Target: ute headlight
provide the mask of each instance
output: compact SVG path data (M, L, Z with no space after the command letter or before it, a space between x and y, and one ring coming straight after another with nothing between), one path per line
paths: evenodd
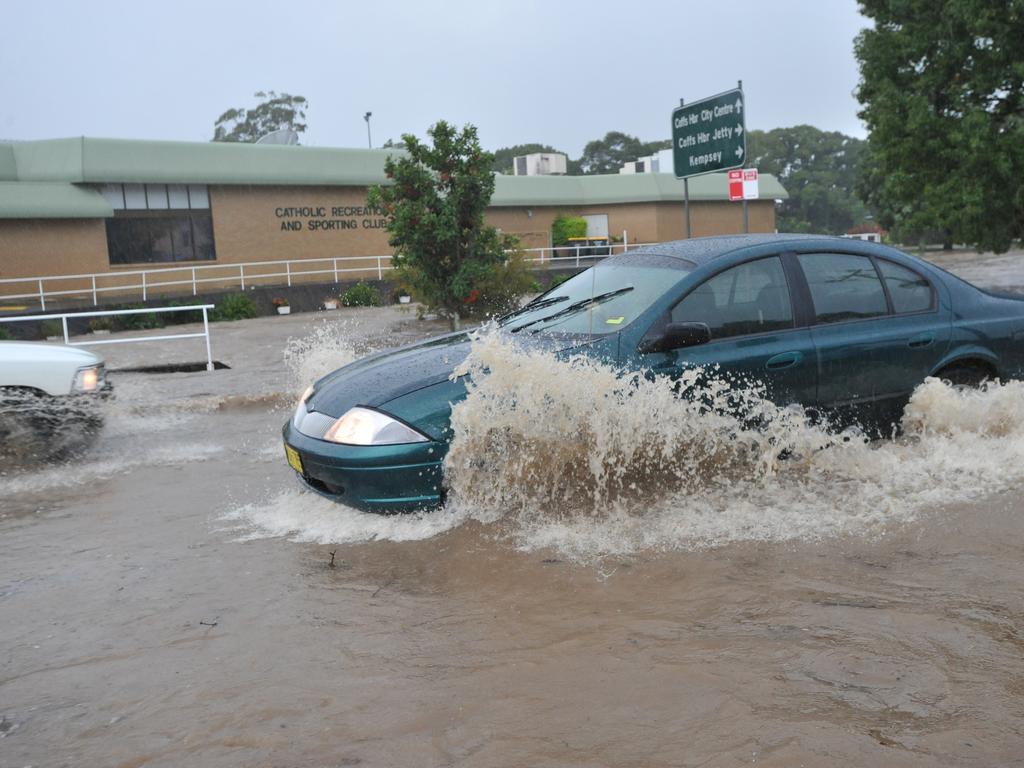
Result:
M349 410L332 425L324 435L324 439L336 443L355 445L387 445L409 443L427 442L428 438L410 427L381 412L361 407L354 407Z
M105 383L105 373L103 365L97 365L79 369L76 373L73 383L73 390L77 392L93 392L103 387Z

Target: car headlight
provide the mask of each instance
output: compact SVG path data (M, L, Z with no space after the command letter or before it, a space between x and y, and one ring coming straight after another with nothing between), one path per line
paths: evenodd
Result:
M76 373L72 387L73 391L80 392L93 392L103 387L105 383L105 373L103 364L79 369Z
M337 443L355 445L387 445L409 443L428 442L427 437L406 425L383 413L366 408L354 407L349 410L328 429L323 439Z

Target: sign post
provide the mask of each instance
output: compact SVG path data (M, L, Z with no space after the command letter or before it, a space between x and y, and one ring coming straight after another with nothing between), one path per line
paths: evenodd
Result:
M672 112L672 145L675 177L684 181L687 238L691 237L688 179L692 176L743 167L746 160L746 139L744 99L741 80L737 88L687 105L682 101Z
M743 201L744 234L749 232L749 221L747 199L759 199L758 169L740 169L728 171L729 195L729 201Z

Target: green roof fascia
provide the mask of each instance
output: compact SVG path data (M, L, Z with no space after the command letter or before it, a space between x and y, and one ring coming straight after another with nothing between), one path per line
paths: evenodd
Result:
M104 218L113 216L113 209L98 192L63 182L10 182L0 181L0 219L81 218Z
M364 185L384 182L384 159L400 150L324 148L295 146L83 138L22 142L15 146L19 179L29 181L58 180L77 182L178 183L264 185Z
M22 181L49 181L82 182L82 139L78 138L16 142L12 146L17 168L17 178Z
M237 185L356 186L385 183L384 162L389 155L403 152L399 149L363 149L219 143L80 138L0 143L0 177L10 165L11 152L19 181L59 181L79 183L180 183ZM530 206L568 206L683 201L685 185L671 174L613 174L592 176L496 176L496 190L490 205L497 207ZM727 174L715 173L690 178L690 199L695 202L728 200ZM760 195L762 199L788 199L786 191L772 174L760 174ZM4 148L10 148L6 162Z
M0 181L13 181L17 180L17 166L13 146L8 143L0 143Z
M684 182L669 174L617 174L586 176L497 176L495 193L490 205L498 207L617 204L655 202L682 202L685 197ZM689 182L689 198L694 202L728 200L728 180L726 172L692 177ZM788 199L788 193L772 174L759 174L759 198L767 200Z

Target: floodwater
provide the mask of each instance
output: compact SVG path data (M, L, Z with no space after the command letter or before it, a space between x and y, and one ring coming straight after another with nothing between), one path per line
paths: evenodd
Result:
M309 379L368 350L429 335L440 329L389 308L219 324L214 327L214 356L232 367L212 374L111 374L118 392L98 441L85 456L64 465L7 469L0 484L0 766L623 766L1014 765L1024 754L1024 387L1014 384L963 394L931 382L916 393L899 440L867 443L850 434L839 440L750 396L768 430L745 433L725 417L669 411L665 393L655 385L622 398L607 371L581 363L574 374L587 388L561 388L556 361L509 350L485 336L470 362L498 370L457 410L450 507L430 515L383 517L362 514L298 490L283 460L278 430ZM110 368L199 358L187 342L108 347ZM989 273L972 261L979 283L1015 285L1001 260ZM511 396L524 417L511 419L501 403ZM682 456L655 448L670 443L688 447ZM639 412L663 414L654 426L637 418Z

